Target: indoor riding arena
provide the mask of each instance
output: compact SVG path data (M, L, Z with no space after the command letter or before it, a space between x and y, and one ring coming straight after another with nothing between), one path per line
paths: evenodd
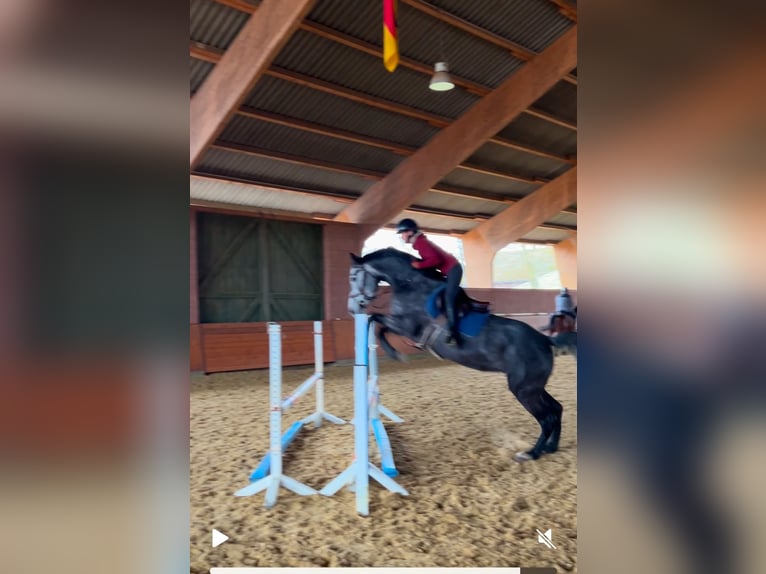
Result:
M190 84L191 572L202 574L214 567L555 567L558 572L576 572L577 465L576 360L577 270L577 15L574 3L554 0L398 0L191 0ZM448 319L455 316L456 341L449 338ZM454 312L450 304L451 288L459 294Z

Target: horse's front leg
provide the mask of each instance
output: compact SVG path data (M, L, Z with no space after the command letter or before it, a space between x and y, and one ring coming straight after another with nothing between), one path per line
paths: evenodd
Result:
M408 337L408 335L402 328L401 322L397 321L395 317L379 314L370 314L372 320L381 325L377 335L383 349L390 357L400 362L406 362L406 355L397 350L393 347L385 336L388 331L404 337Z

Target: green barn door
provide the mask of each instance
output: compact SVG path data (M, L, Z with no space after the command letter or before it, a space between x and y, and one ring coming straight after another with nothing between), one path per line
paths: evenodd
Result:
M319 225L254 219L245 217L200 212L198 222L198 252L200 319L202 323L322 320L322 231Z
M322 227L317 225L269 220L266 224L268 247L269 270L268 283L271 321L321 320L323 316L322 286L323 282L322 263Z

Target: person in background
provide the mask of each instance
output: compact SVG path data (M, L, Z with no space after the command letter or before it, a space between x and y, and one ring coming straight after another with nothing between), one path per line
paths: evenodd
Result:
M463 269L457 258L433 243L422 233L414 220L406 218L400 221L397 226L397 232L407 244L411 244L421 257L421 261L413 261L413 267L417 269L434 269L441 273L446 278L445 303L445 312L450 333L449 344L463 345L457 326L457 298L463 274Z

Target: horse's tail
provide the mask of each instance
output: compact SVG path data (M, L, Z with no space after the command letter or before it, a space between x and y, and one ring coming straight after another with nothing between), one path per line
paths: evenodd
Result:
M577 356L577 332L563 332L547 337L554 348L555 355L570 355Z

